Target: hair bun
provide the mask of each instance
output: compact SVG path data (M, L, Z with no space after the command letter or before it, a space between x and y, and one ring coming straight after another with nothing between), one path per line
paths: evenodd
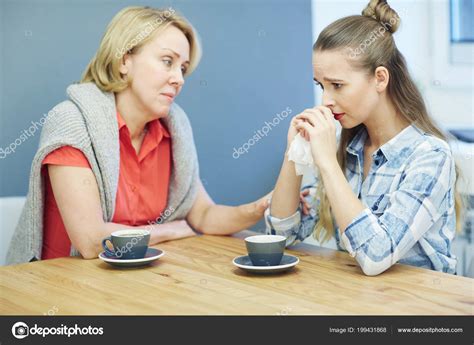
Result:
M399 26L400 22L400 18L395 10L392 9L388 3L384 0L370 0L369 4L366 7L362 12L362 15L372 18L376 20L382 24L390 33L395 33Z

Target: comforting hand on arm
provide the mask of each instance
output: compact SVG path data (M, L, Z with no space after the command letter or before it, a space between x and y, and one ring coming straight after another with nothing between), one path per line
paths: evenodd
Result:
M187 217L187 221L195 230L205 234L220 235L228 235L245 229L257 223L262 217L268 205L268 195L265 196L254 202L237 206L232 206L216 205L212 200L206 191L201 182L199 182L199 188L196 200Z

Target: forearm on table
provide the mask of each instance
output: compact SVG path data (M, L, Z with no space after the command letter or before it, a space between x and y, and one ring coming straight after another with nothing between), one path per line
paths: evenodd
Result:
M256 224L259 219L253 214L249 204L247 204L236 206L215 205L210 205L204 213L198 230L206 234L217 235L229 235L245 229Z
M280 218L286 218L295 213L299 205L300 199L300 191L302 176L298 176L296 175L294 162L288 160L285 152L284 160L273 194L270 208L270 212L273 217Z
M178 226L175 222L160 224L155 224L139 226L133 226L110 222L105 223L103 228L95 238L90 240L89 248L85 250L80 251L82 256L87 259L97 258L98 254L103 251L102 244L102 240L116 231L126 229L145 229L150 231L150 240L149 245L154 245L158 243L172 240L196 235L191 228Z

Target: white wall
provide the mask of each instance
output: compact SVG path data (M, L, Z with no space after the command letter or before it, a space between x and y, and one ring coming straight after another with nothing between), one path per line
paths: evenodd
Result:
M394 37L398 47L406 59L411 73L424 97L433 118L442 126L446 128L462 128L467 126L474 127L473 102L474 96L473 89L474 71L473 66L454 66L449 64L449 9L447 0L437 0L433 1L423 0L414 1L400 0L387 1L401 18L401 25ZM315 41L319 33L326 26L335 20L348 15L359 14L369 1L351 0L340 1L318 0L312 0L313 20L313 41ZM319 90L315 90L316 98L318 105L320 101Z

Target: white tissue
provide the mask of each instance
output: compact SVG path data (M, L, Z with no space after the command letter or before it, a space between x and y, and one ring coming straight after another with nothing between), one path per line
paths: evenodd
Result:
M317 175L317 170L314 164L312 155L311 150L310 143L307 141L298 133L293 140L288 151L288 160L295 162L295 170L297 175L303 175L312 173Z

